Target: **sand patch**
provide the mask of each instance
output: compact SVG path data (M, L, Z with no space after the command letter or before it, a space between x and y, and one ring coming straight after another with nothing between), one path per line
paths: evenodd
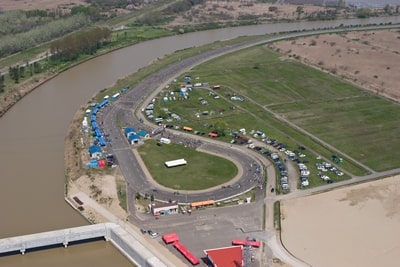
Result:
M122 209L119 203L117 188L117 179L123 179L123 177L118 177L111 175L96 175L92 177L89 177L86 175L80 177L71 184L68 195L71 196L79 192L83 192L84 193L108 210L117 217L122 220L126 219L128 215L126 211ZM104 218L93 210L84 210L83 213L90 221L98 223L101 222L108 222L108 220Z

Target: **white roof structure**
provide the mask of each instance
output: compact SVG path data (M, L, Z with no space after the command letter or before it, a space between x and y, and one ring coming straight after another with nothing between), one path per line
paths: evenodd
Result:
M171 168L169 167L174 167L184 165L188 164L187 163L185 159L176 159L178 160L166 161L165 163L166 167Z

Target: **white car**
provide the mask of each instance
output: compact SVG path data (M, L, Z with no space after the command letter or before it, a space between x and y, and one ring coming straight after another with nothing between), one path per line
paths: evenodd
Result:
M338 176L343 176L344 174L342 171L338 170L335 172Z
M325 181L330 180L330 179L327 175L323 175L322 174L321 179Z
M159 233L155 232L154 232L149 235L153 238L155 238L159 236Z
M301 185L304 186L308 186L309 184L309 182L307 178L306 177L302 177L301 180Z

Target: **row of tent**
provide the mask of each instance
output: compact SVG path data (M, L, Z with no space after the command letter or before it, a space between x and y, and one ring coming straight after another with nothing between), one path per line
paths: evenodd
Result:
M102 102L95 106L91 113L91 120L90 118L92 129L94 132L96 138L100 145L101 146L106 146L106 143L104 138L97 124L96 119L97 114L100 109L106 106L109 104L109 100L108 99L104 99Z
M105 160L92 160L84 165L86 166L84 167L91 168L98 168L102 169L106 167L107 165Z

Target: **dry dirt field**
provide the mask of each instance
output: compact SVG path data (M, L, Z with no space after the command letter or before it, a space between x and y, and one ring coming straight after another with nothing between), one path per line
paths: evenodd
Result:
M15 10L19 9L23 10L46 9L51 9L56 8L60 6L68 7L69 6L71 7L75 5L84 5L86 4L84 0L1 0L0 6L0 10L6 11L9 10Z
M400 86L399 88L400 77L398 71L400 68L400 29L394 30L370 31L351 32L343 34L334 34L315 36L293 40L274 43L270 47L282 53L285 59L297 60L342 78L358 86L396 101L400 102Z
M209 0L204 4L195 6L189 11L188 11L183 15L176 18L170 25L178 25L204 23L204 21L214 22L219 21L232 21L237 20L239 16L252 15L257 16L259 20L267 21L278 20L294 20L298 18L298 14L296 12L298 5L284 4L277 4L261 3L254 0L242 1L235 1L225 0L219 1ZM304 17L320 11L329 10L334 8L325 8L320 6L306 5L302 5L303 11L304 11L299 18L304 18ZM275 6L276 10L272 11L268 9Z
M400 243L399 239L400 233L400 208L398 204L400 199L400 176L396 176L377 181L340 189L329 192L307 197L285 201L281 202L282 220L282 239L286 248L294 255L312 266L337 267L353 267L357 266L370 267L381 266L394 267L399 265L400 257Z

